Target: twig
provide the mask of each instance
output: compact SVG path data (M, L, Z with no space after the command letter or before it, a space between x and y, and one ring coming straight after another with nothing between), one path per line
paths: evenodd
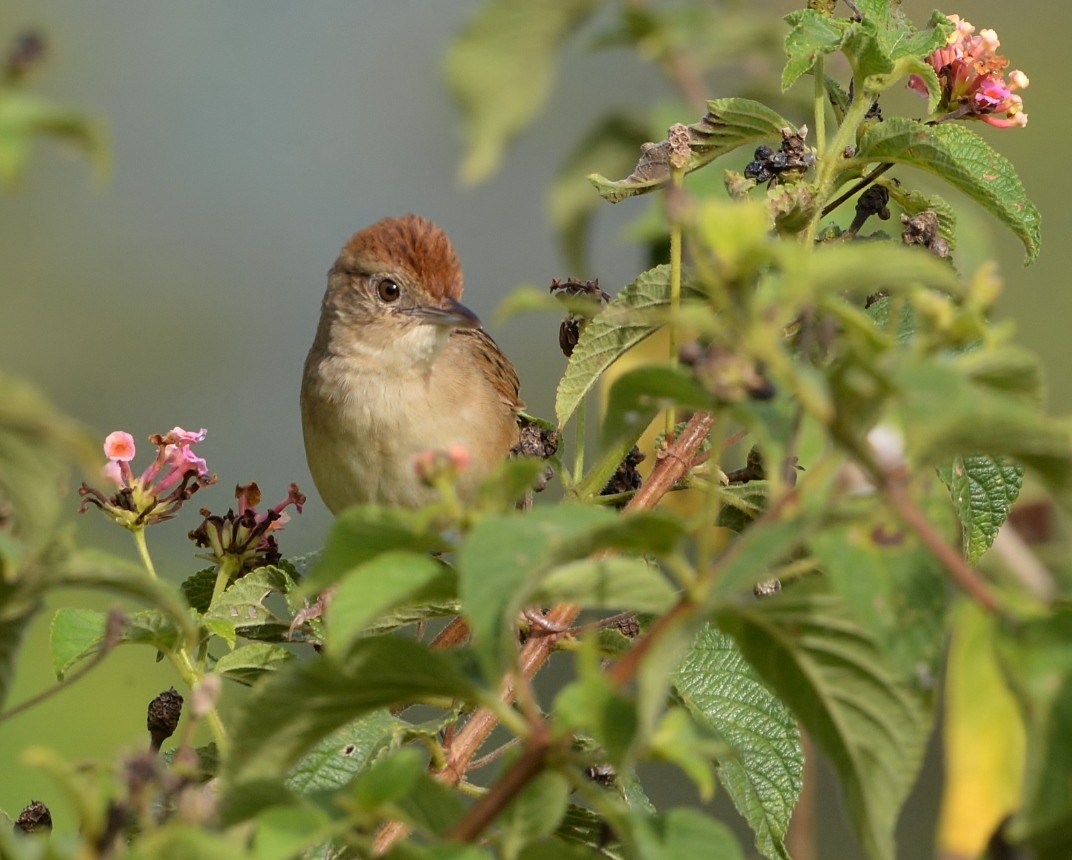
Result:
M692 465L693 459L714 424L709 413L696 413L626 507L626 511L648 510L654 507ZM470 809L456 827L453 835L464 833L469 840L476 837L519 789L541 769L548 749L546 740L542 746L530 737L525 752L505 773L484 798L491 797ZM450 748L444 767L433 775L446 784L457 784L466 772L476 752L488 738L497 724L496 712L484 707L477 709L459 732ZM532 678L553 652L558 636L542 636L529 639L518 655L521 677ZM374 854L381 855L409 832L408 825L392 820L381 828L374 839ZM580 607L568 603L553 606L545 620L563 630L568 630L580 613ZM515 690L507 677L503 682L501 697L506 705L513 701ZM503 782L508 787L498 789Z
M1004 610L985 582L963 556L946 541L937 531L926 515L909 495L904 475L888 475L882 483L886 498L900 517L918 536L924 544L943 565L956 584L984 608L995 615L1003 616Z
M853 196L864 189L880 176L893 167L893 163L888 162L881 164L857 182L854 186L823 208L821 215L824 217L829 214Z

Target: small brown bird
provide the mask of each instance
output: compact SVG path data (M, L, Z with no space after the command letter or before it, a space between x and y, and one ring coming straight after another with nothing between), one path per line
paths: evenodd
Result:
M301 393L301 408L306 455L312 476L327 507L336 514L350 505L369 502L414 507L435 499L435 492L419 479L413 461L419 452L459 445L468 452L469 463L459 478L459 494L467 499L518 441L519 380L513 367L470 310L460 303L464 283L460 265L447 235L434 223L413 214L381 220L353 235L330 271L317 332L305 363Z

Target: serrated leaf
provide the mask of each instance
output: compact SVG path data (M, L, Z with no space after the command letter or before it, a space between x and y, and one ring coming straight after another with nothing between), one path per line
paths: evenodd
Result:
M739 147L771 139L780 139L782 128L793 128L789 122L762 103L742 98L726 98L707 102L708 111L700 121L688 126L690 158L684 169L686 174L701 168L721 156ZM668 154L668 142L649 144L643 147L643 153L633 172L623 180L613 181L597 173L587 177L603 198L612 203L617 203L629 197L650 192L662 186L669 177Z
M507 143L537 116L549 96L557 71L558 55L572 33L602 4L603 0L567 0L548 5L535 5L523 0L486 0L448 49L444 71L448 85L463 114L467 150L460 171L464 181L475 182L485 179L497 169Z
M98 651L104 642L108 623L108 613L93 610L65 607L57 610L50 627L50 643L54 670L58 680L62 679L74 664ZM154 609L123 615L122 624L115 644L145 644L162 651L174 650L182 641L181 632L168 616Z
M189 606L197 612L204 613L209 609L216 584L217 568L213 566L200 570L186 578L180 585L180 589Z
M701 629L674 676L674 687L693 716L716 731L732 748L733 754L717 763L719 778L736 807L755 832L757 850L771 860L789 860L784 844L790 818L802 788L804 759L795 718L781 702L765 687L732 640L709 624Z
M150 577L142 566L105 552L91 549L81 549L66 555L53 566L49 573L49 585L58 587L84 588L108 592L136 599L148 604L165 616L184 636L187 644L192 646L197 642L198 633L188 610L172 585L164 580Z
M273 593L283 594L294 590L295 584L289 573L280 567L266 566L252 571L233 582L220 596L204 616L204 622L221 632L227 624L242 635L264 633L266 628L287 628L290 624L264 605L264 601ZM224 635L233 645L234 639Z
M779 597L748 604L725 605L714 612L718 625L736 640L744 656L773 691L791 708L817 743L826 752L840 778L852 822L866 851L875 860L894 860L894 830L898 813L913 783L922 760L928 729L922 710L896 681L868 633L848 618L843 603L831 595L782 593Z
M784 93L802 76L813 69L818 58L840 49L848 23L820 13L810 8L791 13L784 18L791 28L785 39L784 45L787 61L781 76L781 88Z
M740 484L732 484L720 488L720 500L722 504L715 525L740 533L744 531L754 518L760 515L766 507L769 490L769 482L765 480L755 480Z
M360 565L345 576L335 589L326 612L329 651L336 654L344 654L358 637L367 633L367 628L382 615L405 605L444 602L456 598L458 578L452 569L431 556L393 549Z
M1023 467L1002 458L995 458L983 455L957 457L944 477L949 485L949 491L962 526L964 554L973 565L993 543L1022 487Z
M286 786L301 795L338 789L350 782L353 777L374 761L377 757L408 724L392 715L386 710L375 710L341 727L319 742L294 765L286 779Z
M233 751L224 769L232 785L279 779L298 758L333 730L371 711L403 703L409 704L445 698L471 699L476 691L445 654L434 652L416 642L399 637L377 637L357 641L345 659L335 660L323 655L314 661L292 663L260 684L243 703L236 720Z
M1033 262L1038 255L1040 239L1040 212L1028 198L1014 166L992 148L977 134L962 126L949 123L933 126L902 117L893 117L869 128L862 137L855 157L848 163L862 165L877 162L889 162L905 164L933 173L969 196L1009 227L1024 245L1027 263Z
M657 330L659 323L644 316L654 310L668 307L670 298L670 266L663 265L642 273L622 290L584 329L570 359L566 370L557 387L555 412L560 429L566 423L605 370L623 354Z
M251 685L264 675L275 671L296 657L293 653L281 645L259 642L241 646L217 659L214 671L224 677L246 685Z

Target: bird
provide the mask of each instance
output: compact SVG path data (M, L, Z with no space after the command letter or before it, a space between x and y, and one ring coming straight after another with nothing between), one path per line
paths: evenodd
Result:
M325 505L335 514L355 504L371 504L417 508L437 499L437 491L418 475L413 462L423 451L464 450L466 465L458 473L457 492L462 501L472 501L482 481L506 458L519 437L517 418L524 408L516 369L462 301L463 271L447 234L431 220L412 214L382 219L352 235L329 272L318 326L304 365L300 397L304 444L311 475Z

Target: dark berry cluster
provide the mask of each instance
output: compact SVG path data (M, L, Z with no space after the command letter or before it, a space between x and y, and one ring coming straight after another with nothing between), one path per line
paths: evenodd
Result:
M766 145L758 146L754 153L754 159L744 168L744 177L752 179L758 184L770 181L787 172L802 172L814 163L814 153L803 143L808 129L804 126L795 132L788 128L782 129L782 143L778 150Z

